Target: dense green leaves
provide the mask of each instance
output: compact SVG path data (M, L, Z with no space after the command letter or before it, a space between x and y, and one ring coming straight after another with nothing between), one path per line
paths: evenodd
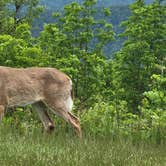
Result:
M37 0L28 0L30 1L24 0L2 0L0 6L0 34L5 33L13 35L15 32L15 30L19 24L24 23L31 25L34 19L34 18L38 17L41 12L42 12L44 8L43 7L39 5L39 1Z
M119 77L120 83L120 87L124 89L124 95L126 100L128 101L129 109L134 112L138 112L138 107L143 97L143 92L149 90L149 85L151 81L150 77L155 73L159 73L156 69L156 64L161 64L165 55L165 48L164 44L166 28L164 22L164 16L166 15L165 10L165 6L161 5L156 0L153 4L145 5L143 0L138 0L130 6L131 10L131 15L128 20L121 24L126 28L124 32L121 36L123 36L127 38L122 49L117 55L116 60L119 64L117 70L119 71L117 77Z

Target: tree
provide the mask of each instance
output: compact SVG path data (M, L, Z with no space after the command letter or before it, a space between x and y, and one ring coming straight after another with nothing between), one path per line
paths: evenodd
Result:
M124 34L123 32L121 36L126 37L126 41L123 43L123 47L120 52L116 56L115 60L117 71L114 77L119 79L120 83L120 88L124 89L123 97L128 103L129 110L133 112L139 112L138 107L141 103L143 97L143 93L149 90L149 82L150 84L152 74L157 72L156 68L156 64L160 64L165 55L164 37L166 32L166 27L164 23L165 10L164 6L160 5L159 1L155 1L155 2L149 5L145 5L143 0L138 0L130 6L131 11L131 15L128 20L122 23L125 28Z
M10 18L8 14L9 14L9 13L6 7L9 1L7 0L1 0L0 7L0 34L3 34L9 31L10 30L13 23L11 18Z
M30 32L30 26L27 24L20 24L16 29L15 36L7 35L0 35L0 64L1 66L20 67L26 67L35 66L39 64L40 60L41 53L42 53L40 48L36 46L33 42L33 39Z
M41 12L43 11L43 7L39 5L39 1L37 0L29 0L31 1L25 0L7 0L2 2L0 6L1 11L0 14L0 18L2 18L0 22L1 25L0 32L4 34L4 33L13 35L17 26L21 23L27 23L31 26L34 19L34 18L38 17ZM1 23L2 22L4 23Z
M2 30L2 26L4 23L5 10L4 12L5 2L3 1L1 1L0 6L0 33Z

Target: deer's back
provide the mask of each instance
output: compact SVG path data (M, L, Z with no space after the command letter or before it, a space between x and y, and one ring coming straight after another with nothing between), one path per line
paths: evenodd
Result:
M5 67L0 67L0 91L4 93L0 93L0 100L5 99L8 104L12 106L17 105L24 105L33 103L35 99L35 101L44 100L45 96L51 93L63 93L63 89L70 88L69 82L70 80L68 76L56 69L50 68L32 68L20 69Z

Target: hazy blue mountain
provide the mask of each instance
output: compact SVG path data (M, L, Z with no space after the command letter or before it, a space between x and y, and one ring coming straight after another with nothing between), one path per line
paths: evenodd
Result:
M77 2L81 3L84 1L82 0L41 0L41 4L47 5L45 6L48 8L63 8L63 6L72 2ZM98 6L104 6L108 7L115 6L127 5L132 3L136 1L134 0L98 0L97 5ZM154 0L146 0L146 3L150 3Z

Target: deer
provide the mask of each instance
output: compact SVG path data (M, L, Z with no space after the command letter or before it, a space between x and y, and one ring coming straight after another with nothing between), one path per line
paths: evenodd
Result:
M73 101L72 92L73 92L71 79L66 74L55 68L42 67L20 68L14 68L10 67L0 66L0 124L7 109L15 107L23 107L27 105L31 105L37 113L44 127L45 131L50 132L54 130L54 124L49 115L48 110L59 116L71 125L74 130L79 137L81 137L81 132L80 121L78 117L71 113L73 105Z

